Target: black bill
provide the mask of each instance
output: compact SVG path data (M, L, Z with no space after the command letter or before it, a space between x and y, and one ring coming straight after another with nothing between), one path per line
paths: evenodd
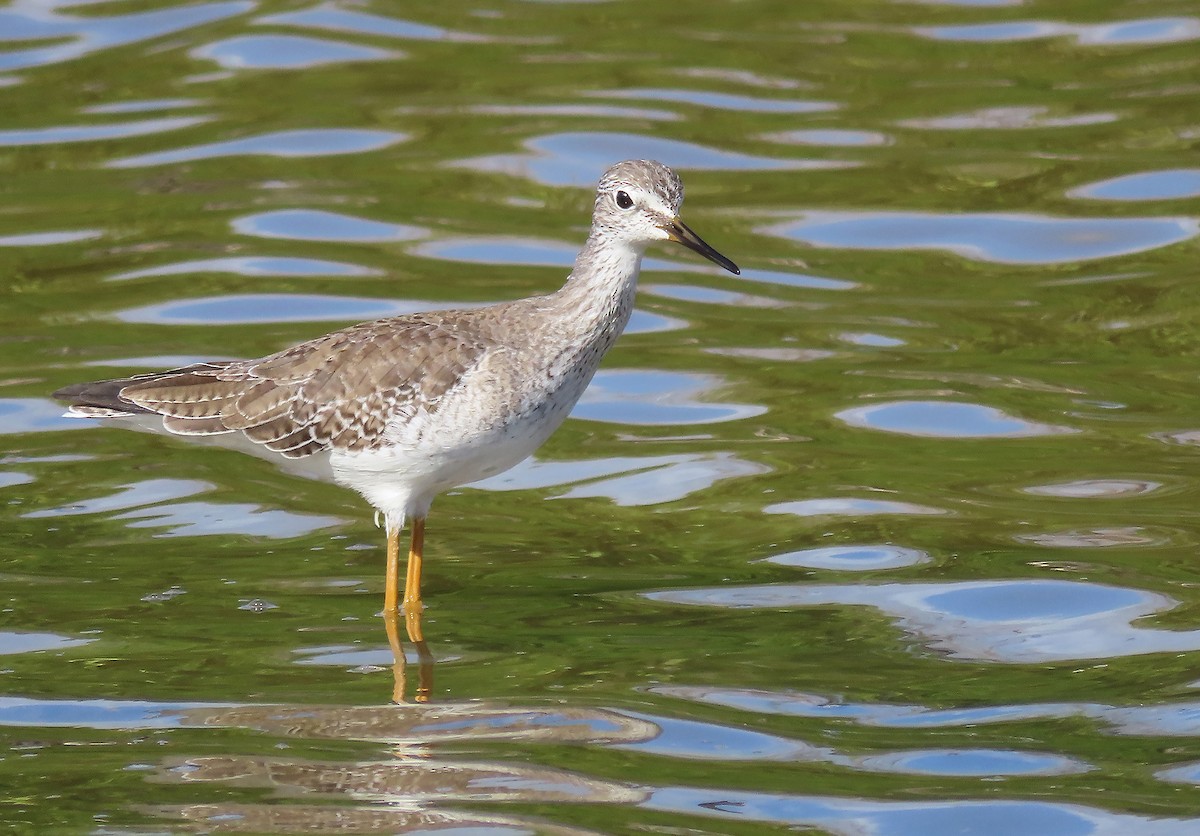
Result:
M664 228L671 240L678 242L689 248L734 274L740 275L740 270L735 263L721 254L709 245L680 220L676 218L667 223Z

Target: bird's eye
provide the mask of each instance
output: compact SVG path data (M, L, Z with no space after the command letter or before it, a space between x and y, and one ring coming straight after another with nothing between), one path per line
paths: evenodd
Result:
M634 202L627 192L621 191L616 192L616 202L619 207L623 209L628 209L632 207Z

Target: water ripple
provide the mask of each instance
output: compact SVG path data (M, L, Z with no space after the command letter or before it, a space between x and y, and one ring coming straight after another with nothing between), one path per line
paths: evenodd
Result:
M726 386L726 382L719 377L657 370L602 370L597 374L572 413L573 417L624 425L695 425L744 419L766 413L766 407L746 404L711 403L698 400L699 394Z
M649 692L754 713L852 722L858 725L908 729L970 729L980 725L1066 719L1080 717L1103 723L1113 733L1136 736L1200 737L1200 703L1187 701L1165 704L1118 706L1086 702L1034 703L987 705L962 708L931 708L927 706L868 702L846 702L841 699L799 692L699 686L663 686L650 687Z
M905 340L871 332L844 332L836 335L838 340L852 345L875 348L893 348L902 346L906 344Z
M623 507L654 505L678 500L709 488L718 481L762 474L771 471L768 467L744 460L725 452L714 453L611 457L602 459L551 462L528 459L502 474L471 484L473 488L496 491L522 490L574 485L569 491L558 494L556 498L606 498Z
M695 303L710 304L732 307L751 307L770 308L787 307L790 303L774 298L694 285L668 284L651 283L640 285L639 290L650 295L673 300Z
M742 823L764 822L842 834L893 834L897 835L968 833L974 836L1011 836L1016 833L1073 835L1136 834L1159 836L1194 836L1200 826L1200 819L1172 819L1111 812L1101 807L1022 800L971 801L951 800L905 801L875 801L858 798L823 797L737 790L671 787L654 790L642 808Z
M830 761L834 759L834 750L755 731L719 725L705 722L639 714L630 712L630 716L658 727L658 733L648 740L620 744L620 748L663 756L730 763L741 761Z
M1017 6L1022 4L1025 0L913 0L913 2L919 2L934 5L945 5L982 8L987 7Z
M13 655L49 651L57 651L89 644L96 639L88 639L70 638L51 633L30 632L0 631L0 655ZM4 698L0 697L0 709L2 709ZM4 725L2 717L0 715L0 725Z
M432 25L345 9L333 3L324 3L316 7L299 11L264 16L255 22L265 24L288 25L382 37L416 40L482 41L489 40L481 35L459 32Z
M473 114L507 116L591 117L610 119L640 119L654 121L678 121L681 117L677 114L666 110L593 104L571 103L556 103L554 104L518 104L504 105L492 104L466 105L450 108L421 108L418 112L427 113Z
M1135 45L1175 43L1200 39L1200 19L1182 17L1178 18L1146 18L1102 24L1074 24L1043 21L1024 21L939 27L918 27L914 31L926 37L943 40L986 42L999 41L1017 41L1056 37L1073 37L1079 45L1092 46Z
M298 257L252 256L240 256L180 262L126 272L109 277L107 281L119 281L158 276L183 275L202 273L228 273L245 276L272 276L295 277L318 276L381 276L381 271L353 264Z
M1051 109L1043 106L1010 106L985 108L937 117L912 118L898 121L896 125L909 128L940 130L1012 130L1072 127L1101 124L1117 121L1121 116L1112 112L1075 113L1068 115L1051 115Z
M632 134L572 132L547 135L524 141L528 153L480 157L451 163L455 166L530 178L545 185L594 187L594 172L605 169L614 159L639 158L669 160L674 167L686 170L786 170L845 168L858 164L842 161L785 159L757 156L720 150L683 141Z
M227 325L274 322L354 322L449 308L450 304L419 300L405 300L314 294L232 294L203 298L174 300L120 311L113 315L121 321L162 325L221 324ZM687 322L653 313L635 310L626 329L627 334L663 332L687 327ZM452 307L459 309L478 307L483 303L455 302Z
M578 247L569 243L531 238L516 238L496 236L479 237L443 238L413 247L410 252L421 257L474 264L502 264L507 265L573 267Z
M854 517L880 515L940 515L950 513L942 509L905 502L854 497L836 497L793 501L773 504L764 507L763 512L770 514L790 514L803 517L844 516Z
M210 121L209 117L174 117L133 121L129 122L7 130L0 131L0 147L30 146L127 138L177 130Z
M156 535L168 537L237 534L281 539L298 536L343 522L339 518L269 509L250 504L236 504L201 501L181 502L175 501L212 490L213 484L198 480L160 478L120 486L112 494L48 509L27 512L21 516L32 519L68 517L122 511L109 516L113 519L127 521L130 528L169 528L167 532Z
M30 474L17 471L9 471L0 471L0 488L4 488L13 487L25 484L30 484L36 481L35 477Z
M149 112L199 106L206 103L203 99L172 98L170 99L151 99L122 101L90 106L82 108L81 112L89 114L119 114Z
M677 501L710 488L718 481L760 475L770 471L768 467L722 452L712 454L676 456L673 461L662 466L575 486L560 496L565 499L582 498L606 498L621 507L648 506Z
M141 42L238 15L250 10L255 4L246 0L189 5L143 13L113 16L89 15L80 17L68 16L38 3L22 4L0 11L0 41L15 41L41 39L67 39L64 43L0 53L0 71L61 63L88 55L104 49Z
M772 362L810 362L827 359L837 356L837 352L821 349L813 349L782 347L712 347L704 349L706 353L722 356L737 358L747 358Z
M96 420L84 418L67 418L63 416L64 407L50 400L42 398L0 398L0 435L16 433L25 433L83 429L96 424Z
M124 510L182 498L213 490L215 486L205 481L168 478L146 480L118 487L115 493L48 509L28 512L21 516L25 518L53 518L101 513L117 510Z
M838 129L809 129L766 133L759 135L763 140L785 144L838 147L859 147L888 145L892 140L887 134L869 131Z
M172 728L180 725L184 711L217 707L216 704L196 702L191 703L179 702L162 703L128 700L55 700L0 696L0 726L13 727L78 727L98 729L143 729Z
M1126 497L1147 494L1162 487L1162 483L1148 480L1116 479L1086 479L1067 482L1024 487L1023 492L1034 495L1070 498L1109 498Z
M1200 196L1200 169L1172 169L1131 174L1078 187L1067 192L1069 197L1103 200L1127 201L1174 200Z
M937 749L891 753L859 757L854 761L857 767L864 770L919 775L966 777L1053 775L1076 774L1092 770L1089 766L1067 756L1006 750L982 749Z
M814 246L877 250L937 249L952 252L965 258L1009 264L1054 264L1127 255L1167 246L1196 237L1200 230L1197 220L1179 217L1131 218L1059 218L1029 214L882 212L806 212L789 222L760 229L762 233L797 240Z
M1200 785L1200 761L1155 771L1155 777L1160 780L1171 783L1176 783Z
M656 726L659 733L646 740L621 744L619 748L669 757L728 763L759 761L823 762L855 770L892 773L989 777L1003 775L1060 775L1088 771L1090 767L1070 757L1010 750L962 749L915 750L861 756L844 755L831 748L750 730L701 721L677 719L631 712L630 716Z
M1072 428L1044 424L1028 421L1011 416L998 409L977 404L941 401L893 401L852 408L835 413L835 417L851 426L915 436L943 438L1018 438L1079 432Z
M240 535L279 539L299 537L317 530L341 524L345 521L336 517L311 514L303 514L268 508L248 503L223 503L194 501L142 508L115 515L114 519L131 521L126 524L131 528L163 528L168 529L153 536L160 537L181 537L227 535Z
M1074 530L1044 533L1025 534L1014 537L1015 541L1047 548L1085 548L1140 547L1161 545L1170 541L1170 536L1164 533L1153 534L1146 528L1131 526L1122 527L1110 526L1081 530Z
M792 114L830 111L839 107L833 102L770 98L684 89L634 88L623 90L602 90L588 93L597 97L639 99L689 104L717 109L732 111L786 113Z
M179 368L201 362L218 362L224 360L233 360L238 358L225 356L178 354L127 356L111 358L101 358L89 361L85 365L89 366L112 367L125 367L144 368L157 370Z
M254 155L295 158L359 153L383 149L408 138L406 134L392 131L356 129L335 129L330 128L275 132L208 144L192 146L109 161L106 165L113 168L127 168L151 166L231 156Z
M770 585L663 591L645 594L653 601L723 608L773 608L836 605L874 607L895 619L903 631L920 636L931 649L958 658L1023 664L1083 659L1114 658L1148 653L1200 651L1200 630L1174 631L1134 625L1145 616L1172 609L1177 603L1164 595L1132 589L1082 582L1051 580L1007 580L935 583L899 583L876 585Z
M308 68L334 63L387 60L404 57L401 52L308 37L276 35L257 35L253 36L238 36L203 46L191 51L194 57L212 60L227 69L291 69Z
M439 308L435 302L305 294L236 294L196 299L174 300L118 312L116 316L122 321L166 325L217 324L240 324L278 322L360 321Z
M266 238L334 242L391 242L411 240L428 236L428 230L420 227L391 223L321 210L287 209L260 213L235 219L230 225L239 234Z
M814 568L842 571L870 571L900 568L930 562L929 554L919 550L888 545L846 545L799 550L765 558L761 562L793 567Z
M104 233L99 230L86 230L77 230L51 231L0 236L0 247L18 247L47 246L91 240L101 237Z

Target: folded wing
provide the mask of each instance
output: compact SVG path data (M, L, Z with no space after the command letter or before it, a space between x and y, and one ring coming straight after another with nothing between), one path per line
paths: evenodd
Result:
M162 415L165 429L182 435L211 435L240 431L251 440L293 459L329 449L359 451L377 448L389 423L409 421L420 412L434 412L494 344L471 327L469 312L440 312L381 320L338 331L257 360L200 363L168 371L66 387L55 394L83 414L108 415L150 413Z

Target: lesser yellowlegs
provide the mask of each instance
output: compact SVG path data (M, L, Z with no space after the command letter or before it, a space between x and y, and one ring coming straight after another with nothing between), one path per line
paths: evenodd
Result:
M387 534L386 614L399 610L399 534L407 519L411 521L411 539L403 601L405 613L419 613L425 518L437 493L500 473L532 454L566 418L630 318L642 258L648 244L666 239L680 243L736 274L738 267L707 244L678 218L684 190L676 173L659 162L640 160L617 163L599 181L590 233L565 284L557 292L469 310L446 310L388 318L348 327L259 359L202 363L133 377L67 386L54 394L71 404L68 415L106 418L159 416L167 432L195 436L238 434L289 459L324 458L338 482L357 491L384 516Z

